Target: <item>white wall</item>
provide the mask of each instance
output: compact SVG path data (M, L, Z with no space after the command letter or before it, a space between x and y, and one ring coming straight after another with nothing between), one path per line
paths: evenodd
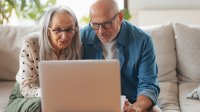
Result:
M130 21L134 24L139 25L137 26L142 26L158 24L162 24L168 22L179 22L189 24L199 24L200 26L200 0L129 0L128 3L128 7L132 16L131 20Z
M138 10L139 9L144 9L142 10L147 9L200 9L200 0L131 0L127 1L129 2L129 9L134 10L134 9Z

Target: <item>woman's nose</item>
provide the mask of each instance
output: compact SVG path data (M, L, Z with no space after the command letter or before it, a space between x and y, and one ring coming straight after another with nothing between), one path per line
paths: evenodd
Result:
M68 39L68 37L67 32L63 31L62 33L61 31L61 39L64 40Z

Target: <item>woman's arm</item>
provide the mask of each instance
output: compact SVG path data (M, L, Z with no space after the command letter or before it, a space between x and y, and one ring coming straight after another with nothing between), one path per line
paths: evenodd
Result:
M17 74L16 79L19 84L20 89L21 93L23 96L28 98L35 97L39 97L41 96L39 84L38 68L39 54L38 40L33 38L30 38L23 41L20 53L19 62L19 66L20 64L19 70Z

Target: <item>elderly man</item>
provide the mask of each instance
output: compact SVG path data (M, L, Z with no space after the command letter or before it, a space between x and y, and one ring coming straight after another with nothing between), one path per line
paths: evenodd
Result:
M81 38L84 51L83 59L117 59L120 61L121 73L121 94L126 96L127 100L125 103L124 112L137 112L152 111L152 106L154 111L158 111L157 100L160 91L158 83L157 74L157 66L155 60L155 54L151 38L140 29L123 19L123 12L119 11L118 4L113 0L96 0L92 5L90 9L90 18L91 16L90 24L81 30Z

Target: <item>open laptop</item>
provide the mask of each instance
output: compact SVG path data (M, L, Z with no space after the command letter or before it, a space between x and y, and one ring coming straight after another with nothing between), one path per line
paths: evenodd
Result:
M43 61L39 62L39 76L41 91L42 112L120 112L120 97L121 93L120 84L120 75L119 62L116 60L68 60L62 61Z

